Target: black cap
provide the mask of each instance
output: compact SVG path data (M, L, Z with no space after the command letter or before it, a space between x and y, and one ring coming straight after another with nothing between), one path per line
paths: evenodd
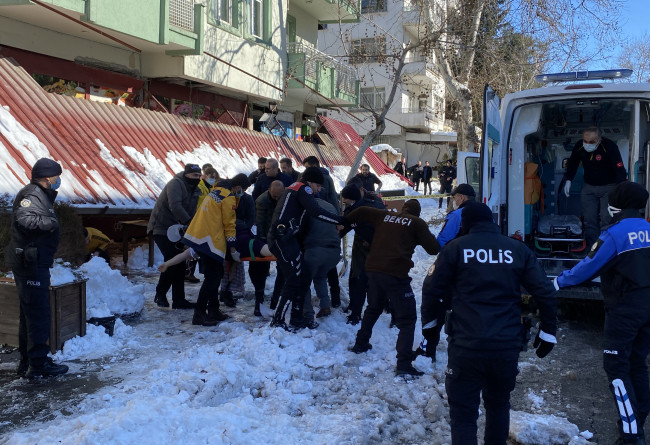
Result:
M461 230L465 232L471 228L474 224L482 222L494 222L492 212L488 206L482 203L471 201L467 201L461 208Z
M62 171L60 164L50 159L46 158L40 158L32 167L31 175L32 179L45 178L61 175Z
M470 184L463 183L456 186L452 191L451 195L461 194L464 195L471 197L475 197L477 195L476 194L472 186L468 185Z
M409 200L405 202L402 211L404 211L412 215L419 217L421 213L421 206L418 200L414 199L409 199Z
M626 181L617 185L609 194L608 201L610 206L620 209L641 209L645 207L649 196L649 194L645 187L635 182Z
M322 185L324 181L324 176L322 172L319 167L307 167L303 172L301 178L301 182L311 182Z
M197 173L202 173L202 171L199 165L197 164L186 164L184 170L184 174Z
M360 200L361 198L361 192L359 188L356 184L350 184L346 186L341 190L341 196L346 199L350 199L356 201Z
M248 188L251 184L248 178L245 174L241 173L236 175L231 179L231 181L232 187L241 186L244 190Z

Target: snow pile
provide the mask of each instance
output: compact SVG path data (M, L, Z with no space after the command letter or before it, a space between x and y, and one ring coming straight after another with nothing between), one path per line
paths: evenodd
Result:
M510 430L509 437L522 445L535 445L539 444L550 445L564 445L578 437L579 431L578 427L570 422L565 418L557 417L553 415L537 415L519 411L510 411ZM573 442L577 445L581 442ZM581 437L577 440L585 438Z
M543 396L540 396L536 395L530 388L527 394L527 398L531 401L531 410L535 412L540 412L542 408L542 407L545 403Z
M64 263L59 259L57 259L50 270L50 277L51 275L50 284L52 286L57 286L73 282L79 279L73 272L71 268L69 263Z
M395 155L400 155L401 153L390 145L388 144L378 144L369 147L372 151L376 153L380 153L384 151L387 151Z
M145 298L142 285L134 285L117 270L112 269L101 257L93 257L90 261L82 265L79 269L88 279L86 286L86 315L88 319L94 317L105 317L115 314L130 314L140 312L144 306Z
M139 246L135 248L129 252L128 263L127 265L130 270L139 270L148 269L148 263L149 253L148 246L147 245L143 246ZM156 268L165 261L164 260L163 256L157 245L154 244L154 258L153 267Z
M86 335L82 337L77 336L65 342L62 350L57 352L53 357L56 361L65 361L79 359L89 360L116 354L127 345L134 346L135 342L131 338L133 329L123 323L121 319L115 320L114 334L112 337L107 334L104 327L91 324L86 324Z

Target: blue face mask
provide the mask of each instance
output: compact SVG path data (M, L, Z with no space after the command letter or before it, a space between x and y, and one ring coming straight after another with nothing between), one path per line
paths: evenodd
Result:
M244 194L244 192L238 192L234 194L236 198L239 198L243 196Z
M61 180L60 176L59 176L54 184L51 184L51 187L49 187L53 190L57 190L60 186L61 184Z
M216 181L216 179L214 178L207 178L206 181L210 186L213 186Z

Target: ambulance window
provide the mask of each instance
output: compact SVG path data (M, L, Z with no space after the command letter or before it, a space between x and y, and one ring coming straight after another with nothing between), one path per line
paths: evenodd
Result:
M475 190L479 190L479 184L480 162L480 158L474 157L467 157L465 160L465 169L467 177L467 183L471 185Z
M494 173L493 168L493 163L492 165L493 160L494 142L492 139L488 138L487 143L487 154L488 158L487 160L487 164L490 168L490 172L487 176L488 180L487 185L487 193L484 194L484 196L490 197L492 192L492 182Z

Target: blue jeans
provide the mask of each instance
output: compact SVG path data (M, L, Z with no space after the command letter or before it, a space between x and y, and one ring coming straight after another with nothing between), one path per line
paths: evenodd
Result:
M327 247L313 247L305 250L304 255L304 261L309 278L313 281L315 290L320 302L320 308L329 308L331 304L330 296L328 292L328 283L327 278L328 272L338 264L340 257L340 249ZM304 317L311 320L314 320L314 310L311 301L311 292L308 288L305 297L303 312Z

